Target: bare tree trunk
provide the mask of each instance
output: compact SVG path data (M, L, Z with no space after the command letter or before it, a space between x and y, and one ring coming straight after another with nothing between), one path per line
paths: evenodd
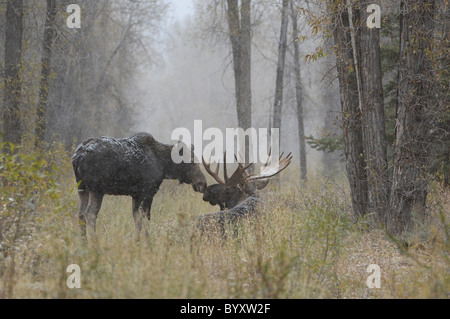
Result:
M322 103L325 113L323 125L326 136L333 137L339 136L343 133L341 132L340 119L341 109L339 97L339 90L334 83L333 76L331 72L331 65L336 65L336 63L333 59L332 55L328 55L323 58L322 68L324 75L320 87L322 91ZM323 152L323 156L322 161L324 165L324 171L327 175L336 177L338 173L342 171L341 160L343 154L344 153L337 149ZM333 49L332 46L332 42L328 40L324 44L325 51L330 53Z
M242 69L240 86L241 84L242 103L240 109L240 127L247 129L251 127L251 107L252 103L251 80L251 0L242 0L241 9L241 71Z
M239 8L239 0L227 0L227 13L230 39L232 48L233 63L235 82L237 115L238 119L238 126L245 130L251 127L251 104L252 100L251 87L251 0L242 0ZM246 140L246 147L245 162L249 163L249 148Z
M20 75L22 51L23 17L23 0L9 0L7 3L6 20L5 43L5 69L4 73L5 77L4 84L4 107L2 111L3 130L4 134L3 138L4 142L11 142L15 144L20 144L21 140L20 106L21 98L22 82Z
M280 34L278 53L278 60L276 78L275 100L274 102L273 127L279 129L281 128L282 112L283 95L284 77L285 61L287 45L287 30L289 18L288 12L289 0L283 0L282 5L281 25Z
M293 43L294 49L294 63L295 83L297 110L298 131L299 139L300 171L301 179L303 183L307 181L307 171L306 150L304 120L302 98L301 76L300 67L300 61L299 44L296 38L296 34L298 34L297 11L294 7L293 0L291 0L290 5L292 24L294 39Z
M367 168L367 172L369 191L369 204L371 209L384 221L388 203L389 187L387 157L387 145L385 131L384 108L380 51L379 29L375 28L371 29L367 27L364 18L359 25L360 45L360 71L362 99L361 107L362 111L364 130L364 142ZM366 8L373 0L365 0L361 2L361 8Z
M35 133L35 146L37 147L44 141L47 124L46 118L47 114L48 94L50 83L50 67L53 43L54 43L55 35L54 25L56 14L56 0L47 0L47 6L45 28L44 34L43 51L41 65L42 69L41 70L40 91L37 111L37 115Z
M241 81L241 61L240 57L241 53L240 28L240 16L239 11L238 0L227 0L228 7L227 10L228 17L229 35L231 44L233 61L233 66L235 82L235 89L236 103L238 118L238 123L240 118L240 111L242 103L241 98L241 89L240 85Z
M433 21L436 11L436 5L434 0L423 0L419 1L403 0L401 4L400 39L400 63L399 70L395 152L394 165L388 223L388 230L394 233L399 233L409 228L415 203L418 202L419 211L424 211L427 188L426 169L428 162L430 140L428 134L430 127L430 115L428 111L432 109L433 91L434 84L431 59L433 31Z
M357 72L355 62L354 51L352 47L352 36L350 28L350 18L346 7L335 2L334 22L335 26L334 34L334 38L336 49L336 60L339 82L342 112L343 130L346 164L347 176L349 181L353 212L357 218L364 216L367 212L368 194L368 190L367 177L365 169L366 165L364 154L362 124L362 117L360 109L360 103Z
M272 128L279 129L280 133L279 140L277 141L279 146L281 142L280 138L281 134L282 109L283 103L284 81L285 63L286 58L287 42L287 32L289 17L289 0L283 0L282 5L281 18L280 37L278 47L278 60L277 67L275 88L274 111L272 124ZM280 186L280 177L276 175L274 182Z

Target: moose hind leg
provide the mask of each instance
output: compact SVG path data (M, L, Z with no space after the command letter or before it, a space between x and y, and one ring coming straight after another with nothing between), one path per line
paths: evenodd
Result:
M153 196L148 198L143 202L143 211L145 215L149 222L151 219L151 208L153 200Z
M88 206L86 210L85 216L87 223L87 227L89 231L90 235L94 235L96 230L96 221L102 202L104 194L93 192L89 192L89 201Z
M140 238L140 234L142 227L142 213L140 208L141 204L141 202L137 199L133 197L132 202L132 211L136 229L136 239L138 242Z
M89 192L88 192L84 189L79 189L78 191L80 202L80 204L78 214L79 223L83 236L86 236L86 218L85 216L89 201Z

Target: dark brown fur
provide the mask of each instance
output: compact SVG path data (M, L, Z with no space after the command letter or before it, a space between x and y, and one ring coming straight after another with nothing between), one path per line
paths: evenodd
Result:
M268 167L268 163L265 164L260 174L255 176L250 175L247 170L251 165L244 167L241 163L231 177L227 177L226 166L226 162L224 159L224 177L223 181L218 175L219 169L219 165L214 172L207 163L203 159L203 163L207 172L220 184L216 184L208 186L203 196L203 200L208 202L212 205L219 205L222 211L206 214L198 217L196 225L203 235L208 230L219 230L222 236L225 237L225 225L230 224L235 227L236 222L240 220L255 217L262 214L262 204L265 202L258 196L258 191L266 187L272 177L278 174L286 168L290 164L292 157L290 154L282 160L283 154L279 158L278 166L272 167Z
M191 184L194 190L203 193L207 186L205 177L201 171L199 165L194 162L175 164L171 157L172 146L160 143L147 133L140 133L129 138L119 139L104 137L90 138L84 141L76 150L72 158L72 162L77 183L79 183L80 209L78 214L84 234L86 231L86 224L95 233L96 220L104 195L127 195L133 198L132 210L136 225L138 239L142 225L142 212L149 219L153 198L164 179L175 179L182 183Z

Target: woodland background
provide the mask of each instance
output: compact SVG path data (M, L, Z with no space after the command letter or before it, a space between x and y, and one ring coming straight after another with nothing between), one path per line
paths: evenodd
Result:
M132 280L165 287L160 297L299 297L448 297L448 238L449 128L448 67L449 61L448 0L397 1L337 0L300 1L242 0L194 1L194 13L181 20L173 20L170 1L156 0L79 1L82 21L81 29L68 29L66 7L74 1L58 0L11 0L0 2L0 86L2 151L0 161L0 272L0 297L99 297L135 296L125 282ZM89 136L126 136L144 130L163 142L170 143L170 132L177 127L192 128L195 119L201 119L210 127L272 127L281 128L281 150L298 154L287 175L268 193L274 218L266 221L259 230L270 229L271 237L250 229L221 250L234 258L228 262L221 260L216 245L189 241L185 221L199 213L213 210L187 191L168 183L159 200L161 219L152 220L153 247L134 247L126 253L136 260L130 270L121 266L124 247L118 238L131 242L127 199L111 198L116 205L103 213L103 240L98 247L83 247L69 217L76 209L75 187L69 160L74 146ZM74 259L91 267L85 290L75 295L64 290L64 264ZM352 269L353 257L362 268L368 258L386 266L385 288L377 292L363 289L364 268ZM368 29L366 8L373 3L381 5L381 29ZM139 284L141 296L157 297ZM402 270L405 282L400 284L395 272ZM141 253L155 257L152 261L139 257ZM177 203L166 204L176 193ZM147 276L143 269L158 269ZM207 278L213 278L213 285L207 285ZM167 251L163 258L156 253Z

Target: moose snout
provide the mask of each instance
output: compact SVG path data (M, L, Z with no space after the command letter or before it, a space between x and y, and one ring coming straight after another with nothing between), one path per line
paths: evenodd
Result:
M203 201L208 202L210 202L211 205L216 205L217 203L213 200L215 199L211 197L208 192L205 192L203 196Z
M213 206L217 205L221 205L217 199L214 198L210 198L212 197L206 195L206 192L203 197L203 201L207 202L211 205Z

